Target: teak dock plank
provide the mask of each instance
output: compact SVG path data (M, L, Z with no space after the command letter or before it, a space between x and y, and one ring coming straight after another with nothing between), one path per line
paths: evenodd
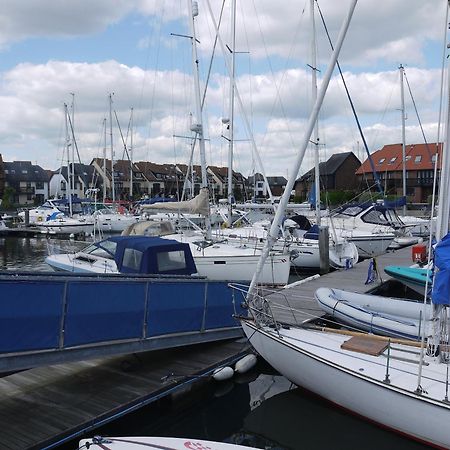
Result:
M410 245L401 249L393 250L375 258L379 276L377 281L370 284L365 284L368 274L370 259L361 261L352 268L347 270L337 270L321 276L307 280L300 284L291 286L271 293L266 296L271 306L272 312L276 320L289 324L299 324L316 317L324 316L324 312L318 307L314 295L315 291L320 287L326 287L347 290L354 292L363 293L369 292L378 287L390 278L384 271L384 267L388 265L403 265L407 266L412 264L412 250Z
M133 409L156 400L194 381L198 377L211 372L217 367L234 362L248 350L248 344L244 339L229 341L203 344L171 350L149 352L133 355L37 368L0 378L0 448L6 450L18 450L51 448L69 437L74 437L79 433L92 430L93 436L95 427L110 420L113 415L118 416ZM161 378L172 374L173 378L164 383Z

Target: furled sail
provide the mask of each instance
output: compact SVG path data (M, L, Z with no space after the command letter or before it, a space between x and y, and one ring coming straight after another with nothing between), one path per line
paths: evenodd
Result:
M184 213L200 214L204 216L209 216L209 196L208 189L202 188L197 196L190 200L178 202L159 203L150 205L142 205L143 211L150 210L168 211Z

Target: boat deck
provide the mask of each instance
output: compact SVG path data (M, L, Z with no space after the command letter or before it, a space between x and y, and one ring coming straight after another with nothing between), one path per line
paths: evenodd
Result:
M294 325L303 323L307 321L324 315L323 310L318 306L313 294L320 287L337 288L359 293L366 293L374 290L391 278L384 271L384 267L390 265L403 265L407 266L412 264L412 247L408 246L401 249L394 250L375 258L379 277L372 283L366 284L369 269L370 259L365 260L357 264L353 268L346 270L337 270L321 276L314 276L290 285L283 289L267 294L266 297L269 301L275 319L281 322Z
M0 447L4 450L47 449L56 447L66 440L73 439L81 433L85 432L95 435L95 428L149 403L182 389L212 372L215 368L232 363L243 356L248 348L247 342L243 339L216 343L203 344L174 350L142 353L134 355L42 367L16 373L0 379Z

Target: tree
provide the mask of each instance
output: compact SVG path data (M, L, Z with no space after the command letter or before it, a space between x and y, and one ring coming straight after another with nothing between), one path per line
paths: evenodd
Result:
M3 194L1 206L2 209L7 210L13 209L14 205L14 196L16 192L14 188L10 186L6 186Z

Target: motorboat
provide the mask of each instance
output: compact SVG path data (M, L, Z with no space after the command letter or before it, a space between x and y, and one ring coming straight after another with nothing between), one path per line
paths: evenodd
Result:
M58 215L57 217L49 219L43 222L38 222L37 227L45 234L77 235L89 235L93 233L94 229L94 222L88 218L79 218L69 217L62 215Z

